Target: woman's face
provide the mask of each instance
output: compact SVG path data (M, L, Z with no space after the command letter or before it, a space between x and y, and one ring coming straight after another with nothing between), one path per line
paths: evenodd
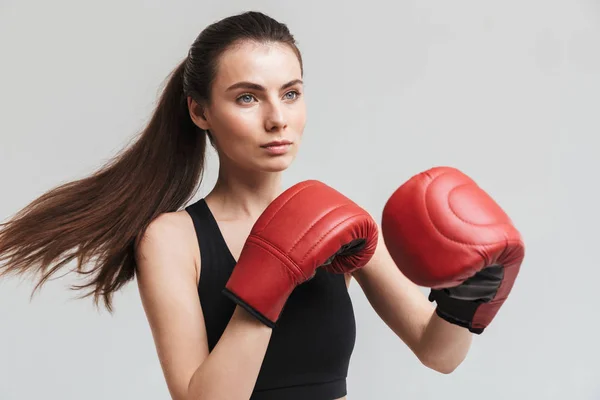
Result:
M300 63L294 51L286 44L260 44L252 42L245 42L226 51L219 60L216 77L212 87L212 96L210 104L203 108L205 119L194 116L195 122L203 129L209 129L222 163L233 163L238 168L268 172L282 171L288 167L296 156L305 125L306 115Z

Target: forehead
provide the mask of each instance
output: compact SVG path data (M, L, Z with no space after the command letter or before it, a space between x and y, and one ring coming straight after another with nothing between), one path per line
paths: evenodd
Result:
M277 86L295 79L301 79L301 66L296 54L290 46L280 43L267 43L243 42L225 51L220 58L217 69L214 86L224 89L238 81L248 81L266 86Z

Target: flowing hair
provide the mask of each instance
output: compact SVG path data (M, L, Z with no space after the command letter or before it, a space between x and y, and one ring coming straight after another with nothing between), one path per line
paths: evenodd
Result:
M187 100L189 96L201 105L210 103L212 83L217 72L219 57L234 44L248 40L261 43L270 42L285 43L293 48L302 66L302 59L294 38L285 25L260 12L246 12L217 21L205 28L193 42L186 58L172 71L162 91L151 119L130 147L124 149L96 172L87 177L63 184L43 194L0 225L0 276L31 274L39 277L31 296L63 267L75 260L77 265L71 270L85 278L83 284L70 286L74 290L86 290L81 298L92 296L97 307L101 299L109 313L113 310L112 295L135 276L136 267L135 252L136 243L151 222L161 214L178 211L190 201L196 193L201 182L204 170L208 131L204 131L194 124L189 114Z

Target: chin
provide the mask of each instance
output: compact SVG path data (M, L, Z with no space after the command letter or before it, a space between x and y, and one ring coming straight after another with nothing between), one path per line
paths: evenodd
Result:
M282 156L284 157L279 157L268 160L260 165L259 167L262 171L267 172L281 172L287 169L292 163L295 157L287 156Z

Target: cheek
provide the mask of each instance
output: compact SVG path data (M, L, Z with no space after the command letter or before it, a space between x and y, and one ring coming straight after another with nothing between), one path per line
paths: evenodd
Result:
M218 131L217 135L222 136L227 136L228 141L237 142L253 139L254 133L256 130L256 123L257 118L251 110L245 110L226 108L224 107L222 112L217 116L217 120L213 122L214 128Z
M298 134L302 134L304 128L306 123L306 108L303 102L302 104L298 104L296 109L295 109L290 113L289 120L290 125L296 130Z

